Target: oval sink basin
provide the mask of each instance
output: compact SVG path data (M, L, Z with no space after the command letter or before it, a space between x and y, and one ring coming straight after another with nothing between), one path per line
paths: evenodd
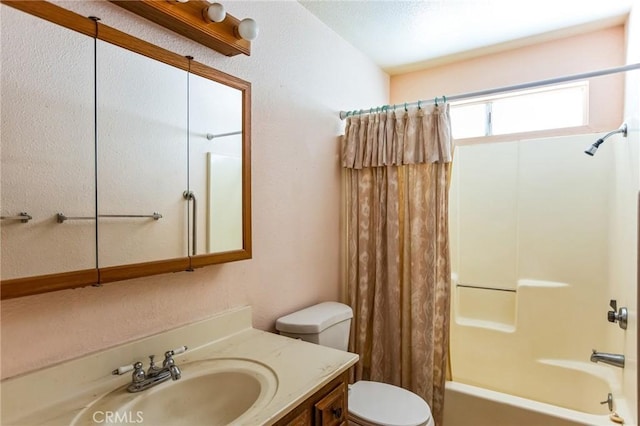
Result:
M231 423L241 423L242 417L249 416L270 402L277 389L278 384L276 375L271 369L257 362L239 359L211 359L181 365L182 378L176 381L168 380L142 392L128 393L125 386L99 398L81 412L74 420L73 425L117 424L180 425L196 426L201 425L227 425Z

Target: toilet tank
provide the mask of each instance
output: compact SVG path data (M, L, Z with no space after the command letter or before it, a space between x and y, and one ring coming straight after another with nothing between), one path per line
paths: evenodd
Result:
M276 328L282 335L334 348L340 350L347 351L349 339L350 325L353 314L352 309L347 305L336 302L324 302L295 312L280 318L276 322Z

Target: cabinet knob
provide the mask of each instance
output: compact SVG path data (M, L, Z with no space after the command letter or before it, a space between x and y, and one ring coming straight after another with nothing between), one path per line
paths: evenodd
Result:
M342 416L342 408L340 407L336 408L332 408L332 410L331 410L335 419L340 419Z

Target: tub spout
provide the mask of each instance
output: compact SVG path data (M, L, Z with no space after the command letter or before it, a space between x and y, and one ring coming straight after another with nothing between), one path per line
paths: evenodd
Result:
M594 349L590 357L590 361L595 363L600 362L621 368L624 368L625 363L625 359L624 355L620 354L616 354L599 352Z

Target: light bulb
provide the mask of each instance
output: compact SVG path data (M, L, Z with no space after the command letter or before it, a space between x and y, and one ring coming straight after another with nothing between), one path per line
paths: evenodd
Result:
M218 3L213 3L203 10L203 16L207 22L223 22L226 16L226 12L222 4Z
M259 31L258 25L253 19L249 18L244 18L239 24L237 30L241 38L251 41L257 38Z

